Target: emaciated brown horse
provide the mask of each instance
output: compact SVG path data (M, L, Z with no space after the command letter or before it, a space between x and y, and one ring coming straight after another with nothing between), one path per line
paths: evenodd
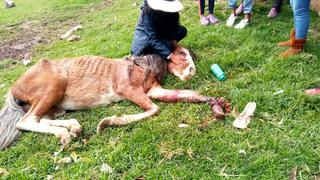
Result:
M108 117L100 121L96 131L99 133L107 126L120 126L139 121L155 114L159 112L159 107L150 100L152 98L167 102L207 102L215 98L202 96L195 92L190 90L170 90L161 88L161 83L166 72L171 73L183 80L187 80L194 75L196 70L190 51L182 47L178 46L173 53L182 55L188 63L183 65L175 64L171 61L167 62L156 55L148 55L141 57L132 57L124 59L117 59L113 60L98 56L89 56L74 58L69 58L57 61L42 60L26 72L12 87L7 96L7 100L5 106L0 114L0 150L8 146L19 134L19 130L22 130L54 134L64 146L71 142L71 137L78 137L82 130L82 127L76 119L64 120L53 119L58 115L68 110L78 110L111 103L126 99L130 100L145 110L145 112L136 114ZM216 113L224 114L223 107L216 105Z

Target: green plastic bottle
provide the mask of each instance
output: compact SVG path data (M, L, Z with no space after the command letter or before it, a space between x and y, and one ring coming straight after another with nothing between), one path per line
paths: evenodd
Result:
M212 64L210 68L212 73L217 77L219 81L223 81L226 80L226 76L222 69L221 68L218 64Z

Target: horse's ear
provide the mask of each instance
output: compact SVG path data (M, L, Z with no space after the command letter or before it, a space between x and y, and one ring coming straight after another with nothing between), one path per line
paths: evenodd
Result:
M193 61L197 61L198 60L198 56L193 52L195 51L192 51L192 50L188 48L187 50L188 50L191 57L192 57Z

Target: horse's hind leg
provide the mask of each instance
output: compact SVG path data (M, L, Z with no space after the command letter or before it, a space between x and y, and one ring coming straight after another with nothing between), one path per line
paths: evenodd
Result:
M16 98L24 100L31 103L31 107L28 112L24 117L20 119L16 125L17 129L53 134L60 139L61 143L65 145L71 141L71 137L69 132L67 128L63 127L52 126L49 124L41 123L41 118L47 114L64 96L66 86L66 82L64 78L59 75L49 71L44 71L34 76L29 75L34 78L29 78L29 85L27 86L25 85L25 81L22 81L13 88L12 92L14 92ZM22 98L28 96L28 99L24 99ZM24 78L28 80L28 75Z
M39 122L42 124L46 124L52 126L60 127L64 127L68 129L71 136L75 137L79 137L82 131L82 129L80 124L77 119L61 120L57 119L53 120L46 118L41 118Z
M59 127L53 126L47 124L39 123L39 116L36 116L29 113L27 113L16 125L17 128L21 130L31 131L35 132L48 133L54 134L57 138L59 138L61 143L64 145L65 145L71 142L71 137L67 129L63 127Z
M82 128L80 124L77 119L73 119L63 120L56 119L56 117L62 115L66 113L67 112L63 109L56 106L55 106L51 108L47 114L40 119L40 123L47 124L53 126L64 127L68 129L69 129L70 133L73 137L79 137L82 131Z

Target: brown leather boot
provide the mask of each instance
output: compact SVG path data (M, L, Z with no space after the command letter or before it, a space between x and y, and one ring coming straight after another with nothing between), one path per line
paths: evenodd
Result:
M290 39L288 41L280 42L276 45L279 47L291 46L290 45L291 38L292 39L296 38L295 37L295 29L292 29L290 35Z
M280 54L281 57L286 58L290 57L303 51L304 44L306 43L306 39L293 39L290 43L290 48L284 52Z

